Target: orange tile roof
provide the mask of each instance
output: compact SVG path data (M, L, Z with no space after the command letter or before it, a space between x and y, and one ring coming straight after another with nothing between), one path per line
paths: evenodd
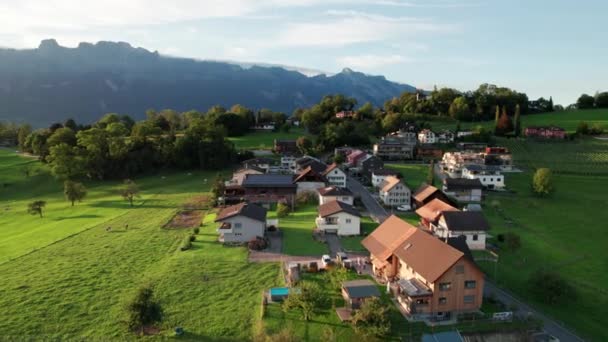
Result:
M422 184L414 194L413 197L416 201L420 202L424 202L428 197L435 193L435 192L439 190L435 187L431 185L427 184Z
M322 175L324 175L324 176L328 174L339 166L338 165L337 163L333 163L327 167L323 173L322 171Z
M430 202L416 210L416 214L430 222L435 222L440 216L443 211L459 211L458 209L446 203L439 199L435 199Z
M453 266L458 260L464 256L464 253L456 249L439 239L417 228L393 253L402 261L423 277L430 282L434 282Z
M385 178L382 189L383 192L387 192L389 191L395 186L401 182L401 180L396 177L392 176L389 176Z
M434 282L462 257L465 254L435 237L409 224L396 216L392 215L367 237L362 241L362 245L375 257L374 264L381 267L388 265L386 260L392 255L396 256L429 282Z
M400 244L410 236L416 228L394 215L392 215L387 219L360 243L375 257L381 260L386 260Z

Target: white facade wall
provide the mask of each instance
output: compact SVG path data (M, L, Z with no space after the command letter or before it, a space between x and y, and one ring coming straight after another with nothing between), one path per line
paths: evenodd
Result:
M389 192L380 191L380 198L385 205L394 207L402 205L411 205L411 192L409 188L401 183L393 187Z
M355 235L360 235L360 217L345 212L341 212L333 215L328 216L324 218L317 218L317 228L321 230L337 230L337 234L342 236ZM330 220L336 223L330 224L324 223L329 220Z
M468 169L464 168L462 172L462 178L471 179L479 179L483 186L492 189L500 189L505 187L504 175L500 174L486 174L482 173L474 174Z
M380 186L385 180L388 176L384 175L376 175L372 173L372 185L375 187L380 187Z
M325 176L328 181L329 184L332 185L343 188L347 187L346 186L346 177L347 177L343 170L339 169L340 168L335 168L335 169Z
M224 241L226 243L245 243L250 241L258 236L263 237L265 232L265 222L260 222L244 216L234 216L221 221L226 222L231 224L231 229L218 229L218 232L223 233Z

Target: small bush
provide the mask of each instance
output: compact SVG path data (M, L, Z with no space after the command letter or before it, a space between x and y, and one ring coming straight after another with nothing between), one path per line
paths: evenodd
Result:
M260 237L256 237L258 238L253 239L248 242L248 247L250 250L259 251L267 248L268 246L268 244L266 240Z
M521 248L521 239L519 235L515 233L511 232L505 234L504 238L506 245L507 249L513 252Z
M497 236L497 240L502 243L503 241L504 243L505 239L504 234L498 234Z
M193 229L193 233L197 235L200 233L200 229L201 228L197 227Z
M318 197L316 192L312 191L305 191L298 194L297 193L296 199L296 203L300 205L309 205L318 204Z
M546 304L555 304L569 300L576 300L576 289L572 286L556 272L544 270L541 269L531 275L528 281L528 285L531 293Z
M189 236L189 241L192 242L196 241L196 235L193 234Z
M290 210L289 206L284 203L278 203L277 208L277 217L282 218L289 216Z

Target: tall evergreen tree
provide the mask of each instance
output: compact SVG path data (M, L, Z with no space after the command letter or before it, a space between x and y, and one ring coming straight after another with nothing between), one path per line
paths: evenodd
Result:
M549 107L548 110L550 112L554 111L554 104L552 98L552 96L551 95L549 101L548 106Z
M520 114L521 116L520 110L521 112L520 106L518 103L516 106L514 120L514 135L516 136L520 136L521 134L521 119Z

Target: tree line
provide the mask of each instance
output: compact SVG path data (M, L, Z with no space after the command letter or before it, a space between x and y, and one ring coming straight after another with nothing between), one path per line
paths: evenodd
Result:
M49 164L52 173L57 179L72 180L81 178L98 179L122 179L161 168L203 169L212 170L227 167L241 158L250 157L248 153L237 151L227 137L246 133L251 125L261 122L273 122L283 126L285 122L285 114L266 111L255 112L237 104L229 111L216 105L206 113L192 111L181 113L171 110L156 111L148 110L146 119L137 122L127 115L112 113L104 115L100 120L90 125L80 125L71 119L64 122L54 124L47 128L32 130L29 125L12 125L11 143L16 143L21 151L37 155L41 161Z

